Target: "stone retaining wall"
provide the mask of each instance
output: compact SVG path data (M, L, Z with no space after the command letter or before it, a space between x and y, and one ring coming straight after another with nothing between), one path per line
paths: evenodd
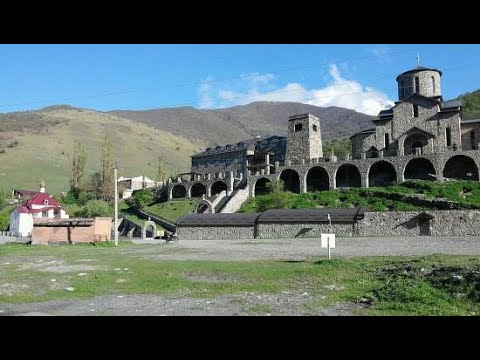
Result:
M419 236L422 222L417 216L423 213L433 216L429 224L423 225L425 232L429 226L431 236L480 236L480 210L450 210L446 211L436 210L429 210L427 211L404 211L382 212L366 212L364 219L359 222L359 236Z
M252 239L256 236L254 236L255 226L219 226L199 227L195 227L177 227L177 234L180 240L204 240L227 239Z
M292 223L288 224L266 223L257 223L258 234L257 238L263 238L267 239L278 238L316 237L320 237L320 233L330 233L331 231L328 223ZM353 223L332 223L332 232L341 237L349 237L354 236L358 233L357 224Z

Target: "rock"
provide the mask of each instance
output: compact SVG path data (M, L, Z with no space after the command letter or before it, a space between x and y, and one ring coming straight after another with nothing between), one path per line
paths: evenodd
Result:
M66 287L65 290L70 291L74 291L74 287Z

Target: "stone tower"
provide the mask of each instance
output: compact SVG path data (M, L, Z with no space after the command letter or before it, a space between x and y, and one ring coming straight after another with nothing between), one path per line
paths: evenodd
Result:
M428 97L441 97L441 78L442 72L436 69L422 67L418 67L411 70L409 70L397 76L399 100L402 101L415 93Z
M286 161L291 161L292 164L301 164L303 159L304 160L323 157L322 141L321 136L320 122L318 118L310 114L303 114L289 117L286 157Z

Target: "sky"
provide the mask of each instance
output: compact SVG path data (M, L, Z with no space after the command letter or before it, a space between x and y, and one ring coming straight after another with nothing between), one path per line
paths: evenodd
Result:
M142 110L158 108L189 106L204 109L214 109L246 104L256 101L294 101L320 106L340 106L375 116L382 109L390 107L397 98L396 75L417 66L417 54L421 66L437 68L442 71L442 92L445 100L454 98L463 93L480 89L480 45L458 44L255 44L132 44L128 45L48 44L5 44L0 46L0 112L35 110L46 106L64 104L103 111L114 110Z

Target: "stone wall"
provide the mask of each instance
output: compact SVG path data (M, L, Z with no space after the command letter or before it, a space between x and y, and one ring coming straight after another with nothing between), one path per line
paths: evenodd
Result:
M257 238L267 239L280 238L316 237L320 237L320 233L329 233L332 231L337 235L335 236L348 237L355 236L358 232L356 223L332 223L332 227L327 223L284 223L280 224L274 223L259 223L257 226Z
M210 240L233 239L253 239L255 230L254 226L222 226L200 227L177 227L177 233L179 240Z
M366 212L364 219L359 222L359 236L419 236L421 231L421 225L417 215L424 213L431 215L433 217L429 225L432 236L480 236L480 210L437 210L429 211L413 211L403 212L399 211L391 212Z
M479 148L478 145L480 142L480 122L473 122L469 123L461 123L461 127L462 149L464 150L475 150ZM473 139L473 148L472 145L471 130L474 134Z

